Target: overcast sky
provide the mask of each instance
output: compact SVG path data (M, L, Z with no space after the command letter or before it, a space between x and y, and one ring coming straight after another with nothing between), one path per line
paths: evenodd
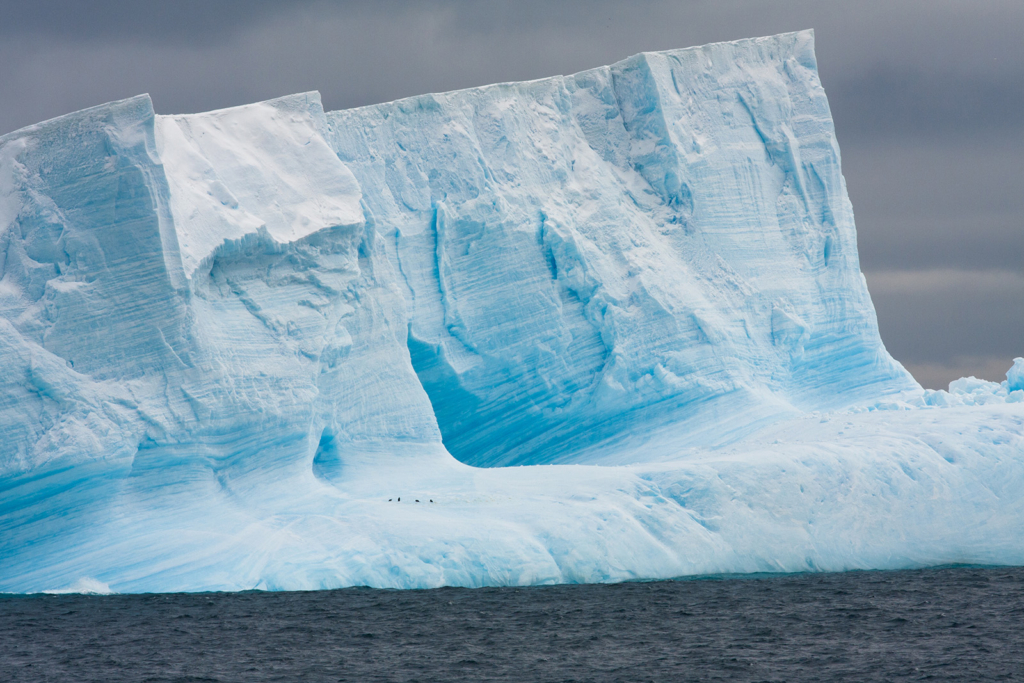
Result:
M233 0L129 1L95 0L0 0L0 133L81 108L148 91L159 114L204 111L317 88L327 109L354 107L422 93L569 73L616 61L632 54L814 27L821 79L829 96L858 227L861 263L874 298L884 343L926 387L941 388L964 373L1001 381L1014 356L1024 356L1024 0L920 0L792 1L780 0L458 1L354 2Z

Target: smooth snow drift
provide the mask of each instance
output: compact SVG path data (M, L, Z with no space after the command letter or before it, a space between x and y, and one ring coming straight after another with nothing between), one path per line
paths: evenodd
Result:
M97 107L0 136L0 591L302 589L357 585L413 587L603 581L727 572L894 568L959 562L1024 564L1024 358L1001 385L967 378L943 392L924 391L884 349L857 256L855 229L828 107L817 76L810 31L635 57L570 77L492 86L325 114L316 92L194 116L156 116L147 95Z

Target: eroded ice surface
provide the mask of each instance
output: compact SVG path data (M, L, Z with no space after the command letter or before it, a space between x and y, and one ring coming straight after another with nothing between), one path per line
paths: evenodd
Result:
M79 112L0 137L0 591L62 590L91 585L115 591L521 584L665 577L716 572L829 570L1024 561L1024 359L1000 385L967 377L944 392L923 391L883 347L857 257L855 231L827 102L817 76L810 31L635 57L578 75L474 89L325 114L316 92L200 115L156 116L146 95Z
M759 422L803 409L845 406L859 398L911 388L914 382L881 347L872 306L858 266L854 225L825 94L818 81L810 33L640 56L573 76L420 97L329 114L331 142L363 186L379 188L365 198L403 283L410 310L409 347L449 450L462 461L480 465L621 459L621 446L603 447L602 438L671 422L671 447L725 441Z

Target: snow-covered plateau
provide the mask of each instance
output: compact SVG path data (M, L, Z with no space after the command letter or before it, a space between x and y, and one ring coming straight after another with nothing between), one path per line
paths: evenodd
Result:
M483 87L325 114L317 92L203 114L160 116L146 95L80 111L0 137L0 592L311 589L358 585L402 588L618 581L705 574L899 568L957 563L1024 564L1024 359L1018 359L1002 384L964 378L945 392L926 391L885 351L858 258L853 215L840 167L840 154L808 31L633 57L571 76Z

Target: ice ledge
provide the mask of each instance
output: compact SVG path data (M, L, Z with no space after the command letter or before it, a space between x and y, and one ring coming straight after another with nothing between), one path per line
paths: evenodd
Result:
M278 243L290 243L327 228L363 225L362 192L355 178L325 141L327 126L319 92L313 91L246 105L197 114L156 115L149 94L111 102L50 119L0 136L0 155L16 160L44 138L69 139L88 131L103 131L110 136L140 135L150 159L135 159L159 175L161 165L166 180L172 231L164 231L176 236L185 277L189 277L223 245L264 230ZM149 189L155 204L162 204L162 179L152 176ZM0 206L0 233L16 218ZM12 194L17 183L0 178L0 196ZM174 237L170 237L164 254L173 262Z
M105 119L112 122L116 118L122 118L124 112L135 112L142 118L155 116L151 98L147 92L133 97L113 101L69 113L24 127L0 136L0 146L14 140L35 137L42 133L47 133L64 128L79 126L83 121L101 121Z
M324 140L326 122L318 91L242 106L199 114L156 116L156 142L170 191L170 207L185 273L189 278L224 242L232 242L263 230L278 243L291 243L326 228L363 225L362 193L355 178Z

